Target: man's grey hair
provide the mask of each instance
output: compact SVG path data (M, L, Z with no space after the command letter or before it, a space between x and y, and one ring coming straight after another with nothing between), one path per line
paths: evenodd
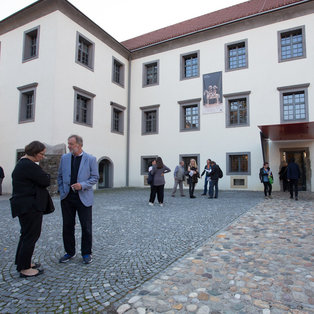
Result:
M83 138L81 136L77 135L73 134L75 135L71 135L68 137L68 141L70 138L75 138L77 144L81 145L82 147L83 145Z

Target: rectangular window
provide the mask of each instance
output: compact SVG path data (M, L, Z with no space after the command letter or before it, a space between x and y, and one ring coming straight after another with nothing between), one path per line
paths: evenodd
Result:
M180 154L179 158L180 162L182 159L184 162L184 167L187 172L187 170L191 159L195 159L196 163L198 166L198 171L200 172L201 169L199 163L200 159L200 155L198 154Z
M249 96L250 92L248 91L249 92L244 92L225 95L224 96L226 100L226 127L228 127L249 126Z
M94 43L89 40L81 34L77 33L76 54L76 62L92 70L93 70L94 64Z
M76 123L88 126L92 126L92 122L93 104L93 97L95 97L95 95L86 91L83 90L77 87L73 87L75 92L75 97L74 118L74 123Z
M180 131L191 131L200 130L200 100L202 99L195 99L193 100L179 101L180 109Z
M112 81L117 84L123 87L124 85L124 68L125 70L124 64L118 61L117 59L113 58L113 62L112 77Z
M124 113L125 107L122 106L114 103L111 103L112 109L112 121L111 132L121 134L125 133L124 132Z
M281 114L281 123L286 123L308 121L308 104L307 89L310 84L305 84L301 85L277 88L280 92Z
M293 93L283 93L283 117L284 121L293 120L305 120L306 118L306 111L305 96L304 92L297 92Z
M154 105L152 106L148 106L139 108L142 110L142 135L155 134L159 133L158 132L158 123L159 109L159 105Z
M153 156L141 156L141 175L146 175L148 174L148 170L151 165L152 165L152 161L157 158L157 155Z
M198 51L187 54L185 54L181 55L181 80L186 79L192 78L199 77L199 57L200 53L201 52Z
M236 125L247 124L247 107L246 100L245 98L241 98L243 99L231 100L229 101L230 119L229 121L230 125Z
M239 69L248 68L248 57L247 40L246 40L238 42L232 43L230 43L225 45L226 63L226 71L236 70Z
M251 163L250 159L250 155L249 151L244 153L227 153L227 161L226 159L227 165L227 175L233 175L238 174L242 175L247 174L245 175L250 175L251 170L250 163Z
M158 85L159 83L159 61L155 61L153 62L147 63L143 65L143 87L155 85Z
M38 57L39 47L39 26L36 26L38 27L32 29L25 32L24 33L24 37L23 56L23 61L26 61L34 59Z
M19 115L19 123L30 122L34 121L35 119L35 110L36 88L38 84L39 83L35 83L20 87L17 88L20 92L20 96Z
M302 27L283 31L278 32L279 50L279 62L286 61L294 59L303 58L305 57L305 28L303 25Z
M156 131L156 124L157 114L156 110L152 110L154 111L147 111L144 113L145 117L145 133L155 133Z
M188 106L184 106L183 110L184 112L184 125L185 129L198 129L199 127L199 114L198 105L192 105Z

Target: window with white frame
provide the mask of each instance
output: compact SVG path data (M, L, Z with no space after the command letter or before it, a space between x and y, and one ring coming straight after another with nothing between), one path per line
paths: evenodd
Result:
M77 87L73 87L74 89L75 96L74 107L74 123L80 124L88 126L92 126L93 120L93 99L95 95L89 92L83 90Z
M38 85L38 83L35 83L27 85L17 88L20 92L19 116L19 123L29 122L33 122L35 119L35 107L36 93L36 89Z
M248 42L247 40L244 40L236 42L232 43L229 43L225 45L225 67L226 71L229 71L241 69L248 68Z
M23 53L23 61L28 61L34 59L38 57L39 49L39 31L40 27L38 26L36 27L24 32L24 36Z
M297 122L308 121L308 96L307 89L310 84L301 84L303 85L298 85L278 88L280 95L281 120L281 123L286 123Z
M200 53L199 51L195 51L187 54L182 54L180 59L181 65L181 80L192 78L199 77L199 59Z
M124 111L126 108L122 106L115 103L111 102L112 113L112 117L111 132L121 134L125 133L124 132Z
M160 105L154 105L150 106L147 106L139 108L142 110L142 135L158 134L158 127L159 109Z
M123 87L124 85L124 74L125 68L124 64L117 60L118 59L113 58L112 78L112 81L117 84Z
M153 61L155 62L151 62L143 64L143 87L155 85L158 85L159 83L159 61Z
M240 93L237 93L225 95L224 96L226 100L226 127L230 127L249 126L249 96L250 92L244 92Z
M278 34L279 59L279 62L287 61L306 57L305 42L305 26L299 27L287 30L279 31Z
M194 99L196 100L192 100L180 101L178 102L180 106L180 131L195 131L200 129L200 99Z
M227 153L226 155L227 175L237 175L235 174L242 175L250 175L251 173L251 156L250 152L236 152L234 153Z
M93 70L94 64L94 43L81 34L77 32L76 53L76 62L92 70Z

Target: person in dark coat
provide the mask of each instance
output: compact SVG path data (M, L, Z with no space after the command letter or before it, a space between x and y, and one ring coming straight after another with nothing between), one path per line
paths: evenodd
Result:
M287 170L287 179L289 183L290 191L290 198L293 199L293 190L294 188L295 196L295 200L298 200L298 181L300 177L300 170L298 164L296 164L294 158L292 158L288 165Z
M278 174L279 174L279 179L282 180L283 188L284 193L287 189L288 191L289 183L287 179L287 164L288 163L284 162Z
M13 218L18 216L21 228L21 233L16 253L15 262L16 266L21 278L38 276L43 273L43 269L40 269L40 264L31 262L36 243L41 233L43 212L48 203L50 197L48 192L45 188L50 185L50 175L43 171L41 167L35 163L43 159L45 154L46 149L44 144L38 141L33 141L25 147L25 155L17 163L12 173L12 183L13 189L11 201L11 209ZM47 192L43 194L43 188Z
M0 165L0 195L2 195L2 182L5 176L4 173L3 169Z
M198 181L199 176L200 177L197 164L195 159L191 159L188 168L188 179L187 181L189 185L189 190L190 198L196 198L194 195L195 184L196 185Z
M219 172L219 167L216 163L215 161L211 161L211 167L210 178L209 195L209 199L218 198L218 190ZM215 197L214 194L214 188L215 190Z

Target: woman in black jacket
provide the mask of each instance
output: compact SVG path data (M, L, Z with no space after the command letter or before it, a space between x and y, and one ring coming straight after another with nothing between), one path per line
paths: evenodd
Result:
M198 171L198 167L195 159L191 159L188 168L188 179L187 181L189 185L189 190L190 198L197 198L194 196L194 192L195 186L197 183L200 176Z
M48 192L45 188L50 185L50 176L36 163L43 159L45 154L46 149L44 144L38 141L34 141L25 147L25 155L17 163L12 173L12 183L13 187L12 198L10 199L13 218L18 216L21 228L21 234L17 249L15 261L17 269L20 273L20 277L32 277L42 274L43 270L39 268L42 265L31 262L35 246L41 232L42 220L43 212L46 208L50 197Z

